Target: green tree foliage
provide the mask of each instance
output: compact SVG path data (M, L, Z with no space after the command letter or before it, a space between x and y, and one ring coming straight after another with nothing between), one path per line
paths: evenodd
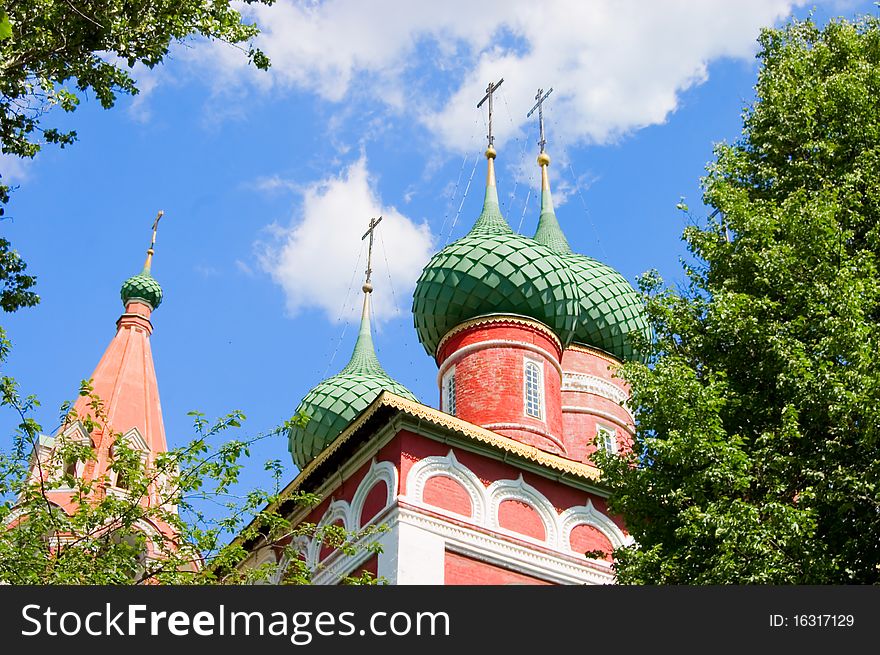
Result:
M605 479L612 491L612 509L623 514L638 546L617 550L617 573L622 583L714 584L719 583L877 583L880 579L880 448L880 278L880 19L865 16L854 21L834 20L821 30L810 19L761 33L756 103L745 111L743 138L734 145L720 145L704 179L704 202L715 210L707 222L691 225L683 233L694 261L685 265L688 283L679 293L665 288L655 274L642 279L656 338L651 366L628 366L638 429L631 455L603 458Z
M259 31L255 25L245 23L228 0L6 0L0 7L0 154L32 159L45 143L71 145L76 139L76 130L63 131L44 124L49 111L57 106L66 112L73 112L87 93L93 95L104 108L112 108L119 94L137 94L138 89L130 70L137 62L151 68L163 61L173 43L199 38L223 41L241 49L257 68L268 69L269 59L258 49L247 45ZM0 281L3 285L3 310L8 311L34 304L39 299L30 289L34 283L34 277L20 275L25 264L5 239L0 241ZM0 218L4 215L10 192L0 169ZM243 0L247 3L273 4L274 0ZM16 303L9 309L10 298Z
M373 526L357 531L308 523L294 523L276 510L280 499L281 462L273 461L265 465L275 483L268 488L242 492L238 478L252 445L263 438L286 434L292 423L307 420L301 415L272 431L251 438L220 441L227 432L241 428L244 415L235 411L211 423L197 411L192 414L196 436L185 446L163 453L147 466L141 454L105 423L103 404L86 382L80 394L89 398L87 415L78 416L68 407L62 407L62 424L49 454L39 448L47 442L31 415L38 404L34 397L21 397L16 382L5 376L0 379L0 404L17 412L20 421L11 450L0 451L0 584L241 584L273 580L285 584L310 584L312 574L294 545L299 538L318 539L325 545L351 554L363 549L378 552L378 543L370 537L384 528ZM66 427L79 420L89 434L112 434L112 462L108 474L92 479L82 475L83 466L95 459L94 445L63 436ZM252 539L281 553L287 565L280 576L274 564L245 568L236 568L249 554L245 544ZM75 502L75 510L65 513L57 503L59 490L66 490ZM302 506L312 506L318 498L304 492L283 497ZM374 584L382 581L367 573L342 580L345 584Z
M231 44L247 43L259 32L255 25L246 24L228 0L10 0L0 14L0 140L5 153L31 158L40 148L40 140L65 146L75 139L76 133L41 127L41 118L54 105L71 112L76 108L82 93L91 91L104 108L113 107L118 93L135 94L138 90L129 70L138 62L152 68L163 61L172 43L195 37L221 40ZM246 51L249 60L259 68L268 68L268 58L259 50L250 46ZM249 3L271 4L274 0L244 0Z

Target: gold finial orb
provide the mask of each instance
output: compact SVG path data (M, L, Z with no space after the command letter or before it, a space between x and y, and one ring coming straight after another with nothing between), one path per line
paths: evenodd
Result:
M548 166L550 163L550 157L546 152L542 152L538 155L537 160L539 166Z
M492 159L496 158L496 152L493 146L490 145L487 149L485 153L485 157L488 159Z
M369 283L365 283L362 288L363 292L366 293L371 293L373 289L373 285Z

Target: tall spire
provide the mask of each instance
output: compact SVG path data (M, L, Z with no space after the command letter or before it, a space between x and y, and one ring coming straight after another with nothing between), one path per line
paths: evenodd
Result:
M385 374L375 352L371 332L370 319L372 284L370 280L372 271L371 265L374 231L382 219L381 215L378 219L371 218L368 229L362 237L362 241L369 236L367 266L365 274L365 281L362 287L364 297L360 327L358 336L351 359L346 366L342 369L341 374L353 373L368 374Z
M493 145L494 139L492 132L493 95L504 81L502 77L497 83L489 83L486 90L486 94L476 107L480 108L488 99L488 145L485 155L487 162L487 170L486 187L483 208L471 232L513 232L501 213L498 198L494 163L496 152Z
M545 151L546 140L544 131L543 112L543 103L553 90L552 88L545 93L539 88L536 96L537 104L526 114L529 118L537 108L539 114L540 150L537 161L541 169L542 186L541 191L541 212L537 230L534 237L536 241L548 247L558 254L572 254L573 252L559 224L555 214L550 188L548 170L550 162L550 157Z

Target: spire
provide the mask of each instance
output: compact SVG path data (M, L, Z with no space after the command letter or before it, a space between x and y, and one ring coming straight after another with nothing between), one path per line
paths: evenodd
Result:
M385 374L376 355L371 334L370 319L370 303L373 287L370 280L372 271L371 265L374 231L382 219L381 215L378 219L374 218L370 219L369 227L362 237L362 241L369 236L367 267L365 273L365 281L362 289L364 297L360 328L358 336L351 359L339 374Z
M556 217L550 189L548 170L550 162L550 157L545 151L546 140L544 131L543 110L543 103L554 89L550 88L546 93L539 87L536 97L536 104L527 114L528 119L537 108L539 114L540 150L537 161L541 169L542 186L541 191L541 212L537 230L534 237L536 241L548 247L558 254L569 254L573 253Z
M102 401L108 427L114 432L128 433L135 427L148 448L150 459L159 453L167 450L156 372L154 366L150 342L153 327L150 319L153 309L161 299L161 289L149 275L151 247L143 273L128 279L123 287L123 299L127 301L125 311L116 322L117 330L91 376L94 393ZM80 396L73 407L79 416L94 415L88 396ZM100 451L109 434L102 433L93 436ZM155 288L140 284L145 280L151 281ZM154 223L153 244L158 217ZM127 298L127 293L140 292ZM99 456L99 465L104 463Z
M498 198L494 163L496 152L493 145L494 141L492 130L493 95L503 82L503 77L496 83L490 83L487 87L486 94L476 107L480 108L488 99L488 145L485 155L487 162L487 170L486 189L482 211L470 233L489 232L512 233L512 230L501 213Z
M340 374L386 374L376 356L371 333L370 320L370 301L373 287L370 283L365 283L362 288L364 293L364 297L360 328L357 340L350 361L342 370Z

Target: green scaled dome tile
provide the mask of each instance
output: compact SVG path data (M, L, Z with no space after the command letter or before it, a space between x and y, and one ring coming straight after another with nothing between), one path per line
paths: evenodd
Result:
M359 334L350 360L340 373L320 383L305 396L297 408L297 414L304 413L309 419L304 427L292 427L288 433L289 449L295 464L301 470L340 434L344 428L385 390L414 401L419 402L410 391L394 380L385 372L376 356L369 325L369 295L366 295Z
M643 356L634 350L628 335L632 333L639 333L650 339L651 331L643 311L643 304L640 296L619 272L597 260L581 255L559 255L568 265L578 280L582 292L580 314L573 342L601 349L624 361L643 360Z
M308 393L297 408L297 413L303 412L310 418L304 427L294 427L289 433L289 448L295 463L301 470L341 433L350 422L356 417L385 390L417 402L416 398L408 389L385 374L340 373L319 384Z
M420 341L428 353L433 356L440 341L452 328L466 320L485 314L509 313L532 317L549 326L566 346L570 342L575 329L579 296L576 280L558 256L531 239L514 233L508 229L494 232L476 229L434 255L422 272L414 292L413 310L415 325Z
M556 253L577 280L580 294L577 324L572 342L601 349L624 361L631 360L644 360L643 355L635 351L629 337L630 333L639 333L650 339L651 331L644 313L641 297L619 272L595 259L574 253L559 225L553 205L548 182L542 189L542 210L534 239ZM542 180L546 180L542 171Z
M128 304L128 302L134 299L140 299L146 301L155 310L161 303L163 296L163 292L161 286L147 271L133 276L128 279L123 283L120 294L123 304Z

